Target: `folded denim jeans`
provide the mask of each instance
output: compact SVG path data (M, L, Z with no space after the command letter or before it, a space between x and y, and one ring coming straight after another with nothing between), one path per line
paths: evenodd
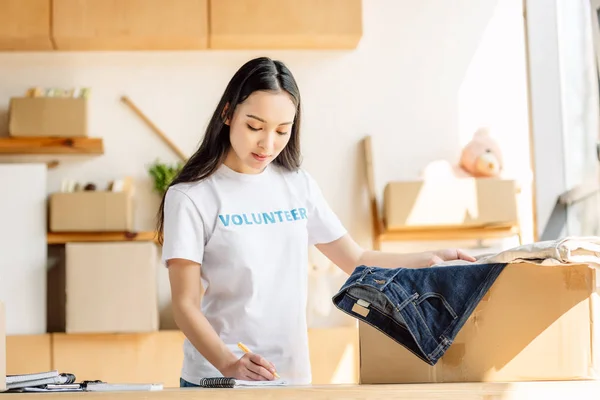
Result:
M475 264L465 263L458 265L414 269L406 268L385 268L362 265L356 268L332 299L334 305L343 312L374 327L413 353L428 364L435 365L454 341L456 336L483 297L508 263L497 263Z

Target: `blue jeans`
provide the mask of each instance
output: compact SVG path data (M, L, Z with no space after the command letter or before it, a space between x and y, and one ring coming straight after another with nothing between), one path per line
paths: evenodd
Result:
M361 266L357 267L332 300L336 307L347 314L374 327L413 353L428 364L435 365L447 350L475 308L507 264L503 263L477 264L455 265L415 269L401 268L386 268Z
M199 387L199 385L191 383L187 381L182 378L180 378L180 387L184 388L185 387Z

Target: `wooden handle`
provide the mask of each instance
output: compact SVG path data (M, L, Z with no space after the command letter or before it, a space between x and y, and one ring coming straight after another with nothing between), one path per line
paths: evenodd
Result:
M130 99L126 96L122 96L121 100L131 108L157 135L178 155L181 160L185 162L187 159L186 155L153 123Z

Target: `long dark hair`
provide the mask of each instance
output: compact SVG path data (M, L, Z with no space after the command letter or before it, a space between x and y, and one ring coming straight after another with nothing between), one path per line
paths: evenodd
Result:
M212 175L224 161L230 148L229 125L225 124L226 119L231 119L235 108L255 91L286 91L291 97L296 107L296 112L293 123L288 144L272 162L288 170L297 170L301 163L300 140L301 100L297 84L291 72L282 61L273 60L267 57L258 57L243 64L230 80L210 120L199 148L189 159L178 174L169 185L169 187L179 183L188 183L202 180ZM160 204L157 219L157 227L158 243L163 243L165 191Z

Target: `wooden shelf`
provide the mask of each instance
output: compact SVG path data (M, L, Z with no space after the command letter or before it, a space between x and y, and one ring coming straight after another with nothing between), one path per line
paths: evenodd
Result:
M47 244L63 244L71 242L105 242L128 241L156 241L156 232L74 232L48 232L47 237Z
M377 238L381 241L409 241L413 240L428 241L444 240L499 239L519 235L519 229L515 226L499 226L495 227L467 227L420 229L392 230L387 230L381 233Z
M104 153L103 139L99 138L78 137L74 138L48 137L29 137L25 138L17 137L4 137L0 139L0 154L85 154L96 155Z

